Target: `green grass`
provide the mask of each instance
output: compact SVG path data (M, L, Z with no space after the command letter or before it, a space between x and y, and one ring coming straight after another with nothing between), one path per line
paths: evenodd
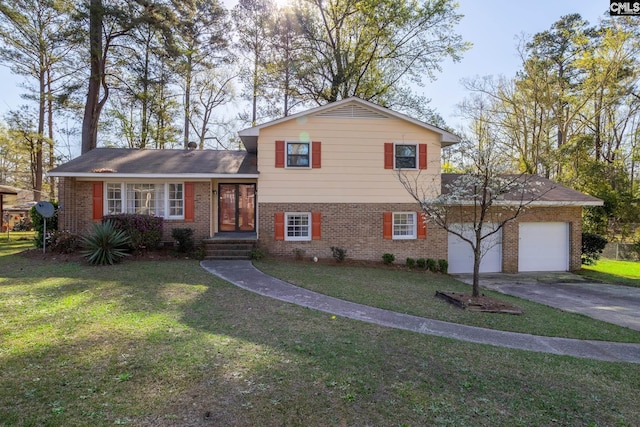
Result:
M584 265L580 274L601 281L608 283L630 286L640 287L640 262L614 260L602 258L594 265L588 266Z
M482 290L483 294L508 302L523 309L523 315L499 315L491 313L479 313L462 310L434 296L437 290L470 292L471 287L449 276L421 271L408 271L393 269L378 269L370 268L285 262L276 260L265 260L255 263L257 267L267 273L316 292L367 305L423 317L481 327L538 335L609 341L640 342L640 332L596 320L583 315L564 312L554 308L487 290Z
M0 241L0 426L108 426L112 425L161 426L192 425L275 426L442 426L551 425L574 426L640 426L640 409L637 404L640 370L635 364L603 362L485 346L386 328L329 315L249 293L209 275L193 260L127 261L115 266L95 267L81 263L28 258L14 253L21 248ZM388 283L401 295L405 284Z
M34 244L35 232L11 232L8 234L5 232L0 234L0 256L14 254L25 250L34 248Z

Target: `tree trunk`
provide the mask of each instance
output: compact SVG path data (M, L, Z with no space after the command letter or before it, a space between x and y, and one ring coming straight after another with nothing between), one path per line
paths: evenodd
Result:
M35 152L35 171L34 194L34 201L40 201L42 196L43 172L44 172L43 161L44 134L46 101L45 94L45 71L41 70L39 74L39 103L38 124L38 128Z
M480 227L480 230L476 230L476 240L475 247L473 247L474 257L473 273L472 292L472 297L479 297L479 273L480 265L482 257L481 248L482 239L481 236L482 230Z
M82 134L81 153L83 154L88 152L97 147L97 137L98 123L101 110L100 91L103 75L104 68L103 59L102 26L102 19L103 9L102 0L90 0L90 27L89 31L90 43L90 76L86 102L82 126Z
M187 61L185 73L185 87L184 110L184 137L183 142L185 150L188 148L190 131L191 122L190 117L190 94L191 90L192 70L192 56L191 52L187 57Z
M472 288L472 296L474 297L478 297L479 295L479 275L480 261L479 254L475 252L474 257L473 277Z
M253 75L252 90L252 118L251 125L256 127L257 121L257 104L258 92L259 80L258 76L259 70L258 71L259 65L259 55L256 49L254 53Z
M53 92L52 85L51 70L47 68L47 117L48 135L49 157L49 161L48 165L49 169L53 169L55 166L55 148L53 132ZM55 194L56 194L55 187L55 177L50 177L49 185L50 185L49 193L51 201L56 199Z

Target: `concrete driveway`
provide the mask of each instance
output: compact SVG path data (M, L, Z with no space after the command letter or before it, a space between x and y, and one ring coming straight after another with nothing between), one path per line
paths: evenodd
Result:
M480 277L480 287L519 297L561 309L565 311L583 314L596 319L619 325L640 331L640 288L599 283L591 281L583 277L570 273L520 273L516 274L496 273L483 273ZM472 284L472 275L466 274L454 276L465 283Z

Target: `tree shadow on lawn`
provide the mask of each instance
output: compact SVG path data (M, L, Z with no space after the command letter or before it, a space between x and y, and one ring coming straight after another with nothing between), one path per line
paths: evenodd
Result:
M108 277L111 270L82 266L73 274L57 273L70 282L20 292L34 293L33 309L43 308L38 305L82 296L81 303L61 307L52 315L37 313L28 327L34 329L29 342L13 344L1 359L3 372L11 372L1 380L0 418L18 425L30 424L73 425L82 422L103 426L117 422L153 426L270 425L386 425L400 422L412 425L432 425L438 422L460 425L478 424L478 418L505 425L517 419L545 424L554 422L612 424L616 416L611 409L632 395L625 379L625 364L610 364L482 346L391 329L333 316L249 293L212 276L192 261L187 268L179 261L122 268L111 281ZM46 278L49 264L43 263L18 275L13 282ZM585 367L597 377L581 377ZM137 278L136 274L147 271L151 279ZM513 406L515 396L528 405ZM600 395L598 402L583 398L589 395ZM37 334L43 322L48 332ZM539 408L540 402L555 402ZM639 415L629 412L627 420Z

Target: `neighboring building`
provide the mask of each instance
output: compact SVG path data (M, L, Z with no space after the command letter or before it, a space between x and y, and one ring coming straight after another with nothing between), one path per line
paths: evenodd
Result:
M177 227L191 227L198 239L247 237L256 239L260 247L273 255L330 258L332 246L343 248L351 259L380 260L384 253L393 253L400 263L407 257L453 260L454 271L468 270L467 266L454 260L462 251L445 231L429 224L425 227L419 207L399 181L396 169L427 184L432 197L441 189L440 156L442 147L460 142L455 135L407 116L357 98L349 98L241 131L239 135L247 151L95 149L50 171L50 176L58 177L60 199L59 228L82 233L105 214L120 212L146 213L165 217L164 239L170 240L170 229ZM521 259L529 257L529 223L547 224L549 229L533 231L537 237L542 232L556 236L551 223L563 223L568 237L561 251L566 262L561 265L533 264L536 268L566 270L580 268L581 205L600 204L599 200L563 187L552 202L529 209L523 218L505 229L501 249L498 271L526 270L533 267L519 264Z
M30 224L30 220L29 216L31 207L36 203L33 199L33 191L20 189L16 187L4 185L0 185L0 231L13 230L14 227L24 221Z

